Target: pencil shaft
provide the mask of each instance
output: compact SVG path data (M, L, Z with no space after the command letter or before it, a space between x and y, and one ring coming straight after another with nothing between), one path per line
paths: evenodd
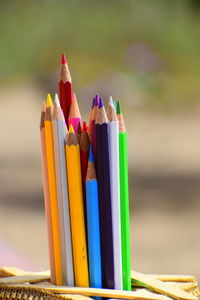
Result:
M47 225L48 240L49 252L50 266L51 282L55 284L56 282L55 269L54 252L53 239L52 224L52 220L50 202L49 188L48 179L47 160L46 155L45 131L44 126L40 131L41 151L41 157L42 167L43 181L45 209L45 213Z
M109 150L110 172L110 179L111 193L112 211L113 241L114 263L114 267L115 289L123 289L122 278L122 260L121 255L122 257L121 248L121 231L120 208L120 200L119 177L119 150L118 127L118 121L113 121L108 123L109 141Z
M86 240L85 229L84 214L82 192L81 172L80 163L80 154L79 145L66 145L67 172L68 176L69 204L70 202L70 215L72 234L73 258L74 263L74 267L75 285L77 286L88 287L89 285L88 266L87 255Z
M65 140L65 125L63 120L59 120L53 119L52 123L53 125L54 150L55 158L56 177L57 191L58 206L60 237L61 247L62 273L63 285L74 286L74 280L73 265L72 254L71 235L71 231L69 213L68 192L66 170L66 160L64 148L65 143L64 138Z
M56 284L61 286L62 282L62 270L61 255L60 242L59 227L58 214L57 195L56 188L55 167L54 154L53 145L53 141L52 126L51 121L45 121L45 130L46 152L47 156L48 174L49 190L51 207L52 223L53 238L54 248L55 267L56 275Z
M102 271L102 284L104 288L114 288L114 273L113 250L113 246L112 223L111 200L110 183L109 158L108 141L108 132L107 123L100 124L96 124L97 152L97 170L99 186L99 195L100 217L100 223L101 245Z
M119 132L119 154L120 176L120 195L121 217L121 227L122 249L122 267L123 285L123 289L126 290L131 290L131 279L130 268L131 270L130 263L130 228L129 211L129 207L128 176L128 172L127 149L127 133L125 132L123 133Z
M81 168L82 187L83 199L84 210L85 222L87 228L87 225L86 220L87 222L86 214L87 216L86 207L86 192L85 183L87 168L88 164L88 160L89 150L85 151L80 150L82 151L80 151Z
M86 180L86 197L87 217L87 221L88 243L88 247L89 265L90 283L90 287L102 288L101 260L101 256L100 237L99 211L98 194L98 184L96 179L95 179L91 181L90 180Z
M63 110L63 111L65 118L66 124L68 124L68 119L70 108L72 101L72 86L71 82L68 81L64 82L61 80L60 79L59 85L60 103Z

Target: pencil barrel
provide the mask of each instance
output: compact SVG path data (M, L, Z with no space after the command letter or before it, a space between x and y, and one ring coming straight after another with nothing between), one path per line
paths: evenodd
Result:
M86 197L87 217L87 221L88 243L88 249L89 265L90 283L90 287L101 288L102 286L102 282L101 261L101 257L100 234L99 214L98 191L98 185L97 180L93 179L95 180L89 181L91 180L86 180Z
M121 218L121 228L122 250L122 269L123 285L123 289L126 290L131 290L131 277L130 270L131 272L130 261L130 231L129 208L129 202L128 179L128 171L127 148L127 133L125 132L123 133L119 132L119 155L120 177L120 196Z
M100 222L101 250L102 268L102 287L107 288L114 289L114 272L113 249L113 244L112 221L111 201L110 180L109 160L108 139L108 131L107 124L105 123L101 125L96 124L97 160L97 170L99 186L99 200Z
M119 176L119 146L118 121L113 121L108 123L109 151L110 173L111 200L112 216L113 240L113 249L114 265L114 269L115 289L121 290L123 289L122 276L122 263L121 240L121 223L120 200L120 190L119 183L120 185Z
M66 145L66 158L67 162L68 184L69 196L70 212L70 216L72 237L73 259L74 266L75 286L89 287L88 265L87 254L86 239L85 230L84 211L83 207L82 186L81 176L80 161L80 154L79 145L72 145L70 146Z
M51 213L52 221L52 231L53 235L54 253L55 262L56 284L58 285L62 285L62 267L61 258L60 239L58 215L58 207L57 200L55 171L54 154L53 145L53 141L52 126L51 121L45 121L45 137L47 153L48 175L49 188L50 200Z

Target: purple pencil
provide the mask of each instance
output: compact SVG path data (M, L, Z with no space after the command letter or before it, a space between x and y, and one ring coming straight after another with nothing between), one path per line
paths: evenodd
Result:
M101 251L102 269L102 284L103 288L114 289L115 285L114 280L114 269L113 246L112 221L111 206L111 199L110 180L109 159L108 136L108 121L103 102L100 97L96 118L96 138L97 170L97 174L99 186L99 201L100 223Z
M96 95L94 103L92 118L92 147L94 159L95 163L96 163L97 150L96 149L96 119L99 103L99 97L100 96Z

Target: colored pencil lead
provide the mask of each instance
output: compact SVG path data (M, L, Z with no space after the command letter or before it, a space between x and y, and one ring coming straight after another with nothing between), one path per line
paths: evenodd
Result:
M66 57L64 53L62 53L61 58L61 64L66 64L67 62Z
M116 113L119 114L121 114L122 113L121 108L120 102L118 100L117 102L116 109Z
M51 107L53 103L52 100L51 96L48 92L46 100L46 108L47 108Z
M100 108L104 107L104 103L102 98L100 96L99 100L99 104L98 107Z
M55 92L54 102L59 108L60 106L60 102L58 96L57 92L56 94Z
M89 161L93 163L94 163L93 153L91 144L90 146L89 155Z
M84 133L87 132L88 127L86 121L84 121L83 124L82 132Z
M73 133L74 135L74 130L72 125L70 125L69 130L69 134Z

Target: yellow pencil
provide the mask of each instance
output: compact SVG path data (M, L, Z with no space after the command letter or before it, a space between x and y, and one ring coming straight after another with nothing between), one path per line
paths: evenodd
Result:
M86 240L85 230L84 211L83 205L82 186L81 176L80 159L80 151L78 141L73 129L72 125L70 125L68 138L66 142L66 157L67 163L68 185L69 198L70 210L70 216L72 236L73 260L74 264L75 286L87 287L89 286L88 265L87 255Z
M50 94L47 95L46 105L45 120L44 119L45 131L46 149L47 161L48 177L49 185L50 205L51 209L52 223L53 241L54 249L55 269L56 285L62 285L62 267L61 260L60 237L59 229L58 214L58 210L57 197L56 188L55 167L54 154L53 145L52 122L52 113L53 107L52 100Z

